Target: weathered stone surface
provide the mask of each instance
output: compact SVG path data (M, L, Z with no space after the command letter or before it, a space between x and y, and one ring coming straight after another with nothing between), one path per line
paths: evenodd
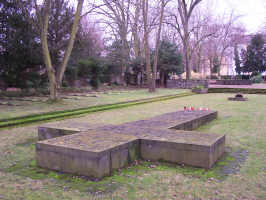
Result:
M165 114L158 116L145 120L141 120L133 122L126 123L123 125L130 125L139 127L156 128L163 128L167 129L168 128L182 130L193 130L199 127L200 126L205 124L217 118L217 111L177 111L179 112L174 112Z
M62 136L67 135L75 134L79 132L84 131L92 130L98 127L102 126L102 124L96 124L92 125L87 123L78 122L72 123L69 121L58 121L60 122L52 123L48 123L39 127L38 130L38 139L40 140L44 140Z
M141 120L122 124L127 126L128 125L137 127L141 127L167 129L169 128L181 130L193 130L217 118L217 111L180 111L176 112L168 113L161 115L145 120ZM68 121L59 121L61 122L46 124L38 128L38 134L39 140L43 140L61 136L73 134L83 131L93 130L99 128L106 127L101 124L97 124L93 125L86 123L72 123ZM110 130L114 129L115 126L108 126L112 128Z
M95 131L86 132L54 138L48 140L40 141L36 144L36 153L37 165L41 167L74 174L83 175L91 177L102 178L100 177L111 175L112 170L124 167L135 158L131 158L131 154L128 152L137 152L137 148L139 148L139 142L137 138L133 136L112 134L112 135Z
M140 139L140 156L144 159L149 160L158 161L162 160L175 163L185 164L198 167L209 168L217 161L224 151L225 135L210 134L206 134L193 131L187 131L171 129L162 129L146 127L134 126L127 124L117 126L107 126L100 129L103 131L119 134L133 135Z
M81 132L80 131L79 129L63 127L57 128L57 127L41 126L43 127L38 127L38 137L39 141L59 137L66 135L69 135L73 134Z
M206 168L210 168L218 159L222 155L224 151L225 135L220 136L213 134L204 134L196 132L175 131L175 133L169 134L164 135L164 137L141 139L140 145L141 153L141 157L147 160L158 161L162 160L164 161L200 167Z

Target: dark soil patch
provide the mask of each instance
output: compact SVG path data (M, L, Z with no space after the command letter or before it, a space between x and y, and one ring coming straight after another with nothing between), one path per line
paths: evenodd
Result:
M225 175L237 174L240 170L241 169L241 165L245 162L248 156L248 151L244 149L239 149L235 151L230 153L230 155L233 159L226 164L226 165L221 168L221 173Z

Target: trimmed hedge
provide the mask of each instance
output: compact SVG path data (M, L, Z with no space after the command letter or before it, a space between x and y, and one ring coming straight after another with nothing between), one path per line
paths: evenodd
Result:
M208 91L208 93L236 93L253 94L266 94L266 89L262 89L246 88L209 88Z
M0 93L0 97L23 97L40 96L49 95L49 91L46 89L39 89L35 91L21 90L23 91L1 91Z
M101 105L88 107L86 108L81 108L77 109L60 111L44 113L40 114L35 114L24 116L6 119L1 120L0 123L0 128L9 127L18 125L27 124L35 122L46 121L53 119L62 119L66 117L75 116L101 111L115 109L127 107L137 105L154 102L167 100L175 98L189 96L194 94L190 92L186 93L179 94L173 95L169 95L151 98L122 102L110 104Z
M251 85L252 83L252 81L250 80L229 80L225 79L223 80L216 80L216 84L219 85Z

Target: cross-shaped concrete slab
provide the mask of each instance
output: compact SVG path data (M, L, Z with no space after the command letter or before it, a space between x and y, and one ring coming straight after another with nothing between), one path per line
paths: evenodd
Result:
M126 166L135 160L141 158L146 160L159 161L161 160L181 164L185 164L205 168L209 168L217 161L224 151L225 135L208 134L185 130L192 130L216 118L218 113L215 111L180 111L157 116L149 119L126 123L119 125L99 125L90 126L86 123L69 123L64 122L52 124L48 124L39 128L38 133L40 141L36 144L36 152L37 164L41 167L64 172L94 177L98 178L111 175L112 171Z

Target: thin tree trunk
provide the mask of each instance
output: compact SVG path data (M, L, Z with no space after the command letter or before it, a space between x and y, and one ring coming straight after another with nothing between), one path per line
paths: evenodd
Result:
M143 0L142 9L143 14L144 32L144 47L145 57L146 65L146 69L147 83L150 90L151 87L151 68L150 55L150 51L148 41L149 36L147 20L148 14L148 0Z
M156 90L156 83L157 73L158 57L159 52L160 40L162 24L164 13L165 2L166 1L162 0L161 5L160 17L159 26L156 38L156 45L154 59L153 72L152 79L151 92L155 92Z
M140 9L141 7L140 2L141 4L140 0L136 0L136 5L134 6L136 6L135 10L134 23L132 28L132 32L134 45L135 57L138 58L139 58L141 53L140 50L140 42L138 32L138 28L140 13Z
M188 25L186 22L184 25L184 44L183 42L184 46L185 60L186 74L186 78L188 81L191 77L190 59L190 55L189 40Z
M185 59L186 77L186 78L188 81L191 77L191 73L190 60L191 56L190 47L190 43L189 28L188 23L189 25L189 20L194 9L202 0L200 0L190 1L188 9L188 2L185 1L187 0L178 0L178 9L181 20L181 21L183 28L183 35L182 33L179 26L178 27L178 31L180 35L183 42L183 47Z
M213 63L212 60L214 59L210 58L209 60L210 64L209 67L210 65L210 78L211 80L212 72L212 67Z
M35 0L35 6L37 15L39 19L39 21L41 28L41 39L42 49L44 60L48 75L49 81L50 95L50 99L54 101L55 100L57 99L57 88L61 85L64 73L74 44L76 34L78 29L78 25L80 20L80 15L81 13L84 0L79 0L73 24L70 38L67 49L66 49L63 60L57 72L57 74L53 67L49 50L48 45L47 37L49 21L49 18L51 6L51 0L44 0L44 15L42 19L40 8L39 10L39 8L37 4L37 0Z
M78 2L77 9L75 14L74 21L72 27L71 34L66 51L65 52L63 60L57 72L57 86L60 87L62 83L63 78L67 65L69 59L71 54L76 36L76 34L78 30L78 26L80 21L82 9L84 1L85 0L79 0Z
M163 71L161 71L161 81L160 79L161 83L160 85L163 87L165 87L165 72Z
M47 0L43 3L45 4L44 11L44 16L43 21L40 21L41 27L41 39L42 49L44 60L48 75L49 81L50 98L51 100L55 100L57 99L56 80L55 71L52 65L51 57L49 52L48 45L47 36L49 20L50 9L51 4L51 0Z
M189 54L189 50L187 46L184 46L185 58L186 73L186 78L188 81L191 77L190 61Z

